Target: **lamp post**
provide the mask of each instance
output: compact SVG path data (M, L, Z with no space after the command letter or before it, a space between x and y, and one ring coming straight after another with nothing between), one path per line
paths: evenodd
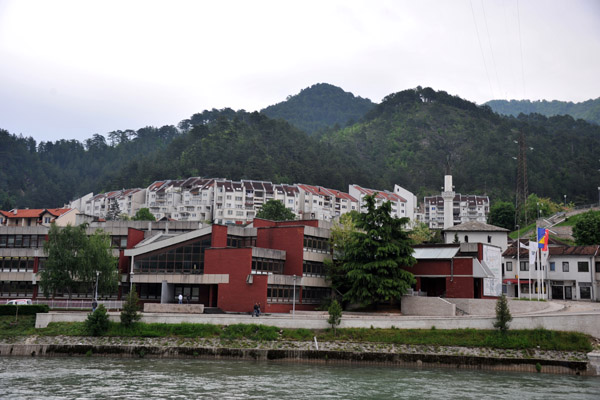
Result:
M566 199L567 195L565 193L564 198L564 204L565 210L567 206Z
M99 271L96 271L96 281L95 294L94 298L97 303L98 291L98 283L99 275Z
M292 314L293 320L295 317L295 310L296 292L296 275L293 275L293 307Z
M520 270L520 246L521 248L520 241L520 226L516 225L517 231L518 229L517 248L517 265L515 269L516 274L517 290L517 295L519 299L521 298L520 277L519 278Z
M600 208L600 185L598 188L599 200L599 204L598 202Z

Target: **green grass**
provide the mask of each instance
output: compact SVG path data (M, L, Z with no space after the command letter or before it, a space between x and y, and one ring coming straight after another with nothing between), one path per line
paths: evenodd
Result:
M0 337L6 337L21 336L26 335L35 334L35 323L36 315L24 315L18 317L15 322L15 316L0 316Z
M269 326L249 324L238 324L227 326L204 324L154 324L136 323L130 328L124 328L120 323L110 322L109 331L103 336L118 337L201 338L217 338L226 340L277 341L281 340L296 341L311 341L315 335L319 341L358 342L412 345L446 346L487 347L505 349L533 349L590 352L592 348L590 338L582 333L551 331L543 329L527 330L509 330L504 336L495 330L458 329L454 330L432 329L384 329L352 328L338 329L334 335L333 330L283 329ZM85 336L84 324L79 322L69 323L52 323L45 329L34 329L35 317L22 318L17 327L9 327L6 317L0 319L0 336L47 335Z
M533 223L521 228L519 230L511 232L508 236L512 239L525 238L535 233L536 224L535 220Z
M559 224L555 225L558 226L574 226L578 221L581 218L586 214L584 213L579 213L581 214L576 214L569 217L564 221ZM590 211L595 214L600 214L600 211Z

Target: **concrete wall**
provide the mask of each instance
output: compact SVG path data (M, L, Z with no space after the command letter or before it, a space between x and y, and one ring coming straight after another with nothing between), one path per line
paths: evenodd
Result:
M394 327L404 329L430 329L434 326L438 329L493 329L494 317L434 317L383 315L371 315L367 316L348 313L344 313L340 324L340 328L389 328ZM228 325L242 323L249 323L288 328L324 329L331 327L327 322L327 315L321 313L313 315L297 315L295 319L289 314L284 315L262 316L258 318L252 318L249 314L245 315L183 314L147 314L143 315L141 321L147 323L201 323L221 325ZM560 331L575 331L584 333L600 339L600 315L596 313L564 314L521 316L515 316L510 324L510 329L532 329L541 328ZM36 328L44 328L51 322L83 322L87 317L87 313L66 313L53 312L37 314ZM111 321L119 322L120 313L109 313Z
M196 314L202 314L204 311L204 304L168 304L148 303L144 303L144 313L163 313Z
M439 316L456 316L456 305L449 302L444 299L437 297L404 296L401 298L401 311L403 315L416 315Z
M495 312L496 300L480 299L469 299L447 298L448 302L455 304L457 308L470 315L482 315L495 316ZM517 300L508 300L508 303L511 314L519 314L537 312L544 310L550 307L550 303L546 302L523 301Z

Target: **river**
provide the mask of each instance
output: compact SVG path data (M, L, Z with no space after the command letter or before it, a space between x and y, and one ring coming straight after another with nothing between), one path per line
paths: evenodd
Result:
M600 378L562 375L493 372L450 369L424 369L387 366L328 365L284 362L171 359L131 359L88 357L58 358L36 358L2 357L0 361L0 399L176 399L343 399L506 399L598 399L600 391Z

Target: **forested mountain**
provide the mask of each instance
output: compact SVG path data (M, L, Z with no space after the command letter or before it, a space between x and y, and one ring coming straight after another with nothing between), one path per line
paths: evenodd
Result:
M284 119L296 127L310 134L329 128L340 128L354 123L360 120L375 105L370 100L359 97L355 97L352 93L346 92L340 88L326 83L320 83L302 90L298 95L290 96L283 102L265 108L260 112L274 119Z
M306 183L346 190L350 182L377 189L391 189L398 184L414 192L421 200L423 195L439 193L445 172L454 175L455 190L462 193L491 195L492 200L514 200L516 175L517 137L523 131L527 142L529 192L561 201L566 193L570 201L588 204L597 200L597 188L600 181L600 126L566 116L547 117L535 114L506 117L496 114L488 106L480 106L444 92L421 87L388 95L379 105L374 106L358 122L340 129L325 129L318 135L310 135L281 119L272 119L263 114L228 109L205 111L180 122L179 129L173 126L110 132L107 136L95 135L83 143L64 140L36 144L34 139L14 136L0 129L0 210L15 207L56 207L91 191L95 193L113 189L147 186L155 180L183 178L191 176L219 177L231 179L262 179L280 183Z
M541 100L543 101L517 100L493 100L486 103L489 106L497 113L516 117L520 114L528 114L535 113L547 116L564 115L569 115L576 119L582 119L596 124L600 124L600 98L597 98L578 103L559 101L555 100L551 101Z
M370 170L378 172L378 178L372 186L389 189L393 183L397 183L421 196L430 193L439 193L443 180L442 175L448 171L452 173L457 192L489 194L493 200L513 200L516 184L516 158L518 150L515 142L519 131L524 132L527 144L534 149L527 154L529 191L559 201L565 193L575 202L591 202L597 200L597 184L600 180L598 155L600 151L600 127L568 116L546 117L536 114L514 118L501 117L485 106L481 107L444 92L436 92L429 88L418 88L389 95L365 117L363 122L326 135L321 139L326 143L358 157Z
M108 142L104 136L97 134L83 143L76 140L61 140L54 142L42 142L37 145L35 139L12 135L5 130L0 129L0 209L6 210L15 207L41 208L58 207L74 198L90 192L97 193L101 191L116 188L103 186L107 176L121 170L130 160L138 159L162 149L180 133L174 126L165 126L161 128L147 127L137 130L115 131L108 133Z

